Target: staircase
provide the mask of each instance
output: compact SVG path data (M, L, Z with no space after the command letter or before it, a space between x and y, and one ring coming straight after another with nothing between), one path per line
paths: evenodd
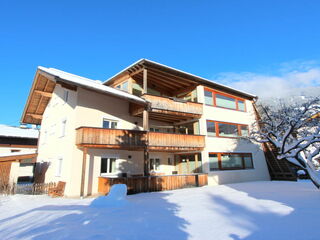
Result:
M263 143L263 148L271 179L272 180L280 180L293 181L297 181L297 177L295 172L294 172L293 168L289 162L285 160L278 160L276 156L276 150L272 145L268 143Z
M268 167L271 180L280 180L293 181L297 181L297 176L294 170L294 168L288 161L284 160L278 160L276 156L277 156L277 151L274 146L273 146L269 143L263 143L262 145L266 160ZM256 119L258 122L261 118L258 110L255 104L253 103L254 108L256 115Z

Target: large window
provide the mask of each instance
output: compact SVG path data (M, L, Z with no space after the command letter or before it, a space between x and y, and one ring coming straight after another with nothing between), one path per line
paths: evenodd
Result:
M207 88L205 88L204 93L205 100L205 104L208 105L219 107L236 110L241 111L246 111L245 100L234 96L218 92L215 91Z
M116 158L101 158L101 169L100 173L102 174L107 173L116 173Z
M116 86L116 88L124 91L128 92L128 81L125 81L120 84Z
M207 134L208 136L225 137L235 137L248 136L249 132L248 131L248 125L239 124L231 123L219 122L215 121L207 120Z
M253 169L252 153L209 153L209 165L210 171L223 170L230 170L249 169Z
M117 121L107 119L103 119L103 128L109 128L116 129L117 127Z

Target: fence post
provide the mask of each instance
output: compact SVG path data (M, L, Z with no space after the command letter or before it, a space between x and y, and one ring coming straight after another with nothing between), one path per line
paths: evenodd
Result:
M199 187L199 177L198 179L199 175L197 173L195 176L195 181L196 187Z

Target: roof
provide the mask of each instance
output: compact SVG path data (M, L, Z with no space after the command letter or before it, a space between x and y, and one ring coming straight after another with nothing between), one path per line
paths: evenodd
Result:
M2 153L0 155L0 162L15 162L13 161L21 162L22 160L31 159L32 159L31 163L34 163L36 160L37 155L36 151L23 151L25 152Z
M36 129L24 128L11 126L5 125L0 124L0 136L9 137L26 138L30 138L37 139L39 134L39 131Z
M257 96L253 94L242 91L222 84L206 79L190 73L162 64L146 59L140 59L129 66L103 82L103 84L107 84L111 81L127 71L132 68L139 65L147 65L157 67L163 69L164 71L168 71L173 72L177 74L183 75L186 78L188 78L196 81L206 85L214 87L218 87L225 90L226 91L231 91L242 95L251 98L257 98Z
M76 75L53 68L48 68L40 66L39 65L38 69L57 78L61 81L61 80L67 83L77 85L104 93L128 99L145 104L146 102L145 100L139 97L121 90L106 86L102 84L102 81L96 80L94 80Z

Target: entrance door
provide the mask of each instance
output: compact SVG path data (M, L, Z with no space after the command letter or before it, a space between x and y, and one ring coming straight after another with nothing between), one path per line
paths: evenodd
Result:
M201 167L201 161L199 161L199 155L200 154L195 154L191 155L179 155L178 158L178 168L179 174L186 174L200 172L202 171L199 171L199 167ZM197 159L198 161L196 161Z

